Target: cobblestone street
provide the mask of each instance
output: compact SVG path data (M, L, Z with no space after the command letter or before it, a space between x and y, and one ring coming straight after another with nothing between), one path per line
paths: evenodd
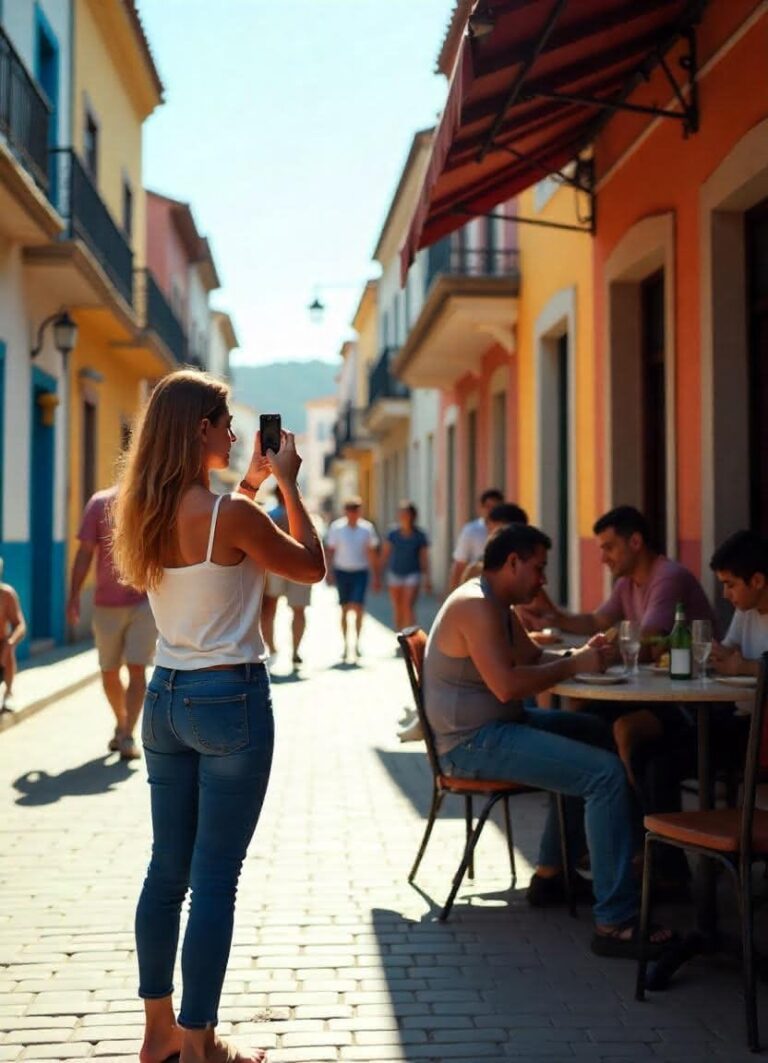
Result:
M530 910L523 899L544 811L544 798L536 794L513 801L519 876L518 890L510 894L506 849L499 828L490 824L480 844L475 883L465 883L449 924L438 924L430 897L442 903L459 858L463 824L461 803L449 804L427 851L416 890L405 879L423 828L430 783L422 745L397 743L396 722L410 700L403 663L395 658L392 634L375 620L368 623L361 667L339 665L336 611L330 591L316 590L301 678L289 677L281 660L274 682L277 746L271 789L241 880L234 945L224 992L221 1027L240 1044L268 1047L270 1063L345 1061L611 1060L734 1061L750 1059L743 1042L740 980L736 970L706 960L690 965L670 990L641 1005L633 1002L634 963L599 960L589 952L590 922L587 908L574 921L563 911ZM3 799L0 868L0 1060L135 1060L142 1028L132 932L133 910L149 852L148 799L142 762L126 765L104 753L111 723L99 686L92 684L0 735ZM286 616L280 615L283 645L287 649Z

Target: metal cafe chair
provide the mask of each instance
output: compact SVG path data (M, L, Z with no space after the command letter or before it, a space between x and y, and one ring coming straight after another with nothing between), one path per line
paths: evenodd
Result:
M644 1001L647 975L647 944L650 915L650 887L654 847L660 844L671 845L718 861L731 873L739 900L747 1039L751 1051L759 1051L753 916L752 864L768 859L768 812L755 808L757 785L768 776L768 653L764 653L761 660L747 747L741 808L730 808L649 815L643 820L646 830L645 857L639 938L639 957L635 999Z
M463 796L465 807L465 842L463 856L453 879L452 887L439 916L440 921L447 920L465 874L474 880L474 852L485 824L494 806L501 800L503 811L513 888L517 881L509 798L518 794L537 792L539 788L533 787L507 780L469 780L444 775L439 762L434 736L425 712L422 691L422 673L427 638L425 632L416 626L398 633L397 638L402 650L418 716L423 732L433 783L431 805L423 838L408 878L413 883L436 821L446 795ZM555 794L560 827L561 851L565 889L571 916L577 915L573 900L563 798L561 794ZM475 796L486 798L476 822L473 813L473 800Z

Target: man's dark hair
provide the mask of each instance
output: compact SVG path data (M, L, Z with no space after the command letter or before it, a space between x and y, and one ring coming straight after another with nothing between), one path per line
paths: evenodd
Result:
M515 523L494 532L488 540L484 551L483 568L487 571L498 571L505 563L510 554L515 554L522 560L528 560L540 546L548 550L552 547L551 539L543 532L537 528L527 524Z
M501 503L493 508L488 515L488 520L495 523L507 525L515 523L526 525L529 523L527 513L521 507L514 503Z
M593 534L597 535L611 528L622 538L629 539L633 534L637 533L641 535L645 544L651 546L650 530L646 519L642 513L633 506L621 505L611 510L599 518L593 526Z
M480 504L484 505L489 501L496 500L500 503L504 501L504 496L502 492L495 488L491 488L484 490L480 497Z
M728 537L715 551L710 561L710 568L716 572L728 572L745 581L749 581L755 573L761 573L768 578L768 541L757 533L749 530L740 530Z

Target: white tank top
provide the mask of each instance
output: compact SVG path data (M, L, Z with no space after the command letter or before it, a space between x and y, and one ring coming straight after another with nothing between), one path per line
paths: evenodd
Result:
M218 496L213 508L206 557L203 562L178 568L166 568L159 586L148 595L159 633L155 664L169 669L188 670L258 662L267 659L260 627L261 603L264 585L264 571L247 556L238 564L226 566L214 563L211 559L219 509L223 496Z

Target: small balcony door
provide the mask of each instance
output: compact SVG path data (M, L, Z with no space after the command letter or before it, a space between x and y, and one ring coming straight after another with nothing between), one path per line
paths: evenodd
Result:
M59 144L58 123L60 66L58 40L39 5L35 5L35 76L51 107L50 119L48 127L48 149L56 148ZM48 169L49 183L49 199L56 206L58 201L56 182L56 173L55 156L51 156Z
M768 200L764 200L745 215L747 260L747 278L749 341L749 466L750 522L752 528L764 535L768 534Z
M667 526L666 511L667 479L666 396L664 271L660 270L643 281L640 294L641 324L642 428L642 458L643 508L657 549L664 550L667 543Z

